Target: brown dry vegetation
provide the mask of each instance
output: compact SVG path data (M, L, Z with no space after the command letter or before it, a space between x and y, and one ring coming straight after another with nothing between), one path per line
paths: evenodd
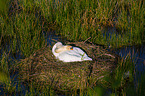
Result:
M89 57L93 58L93 61L74 62L68 63L63 63L63 62L56 59L55 58L52 53L51 48L51 47L44 48L37 50L34 54L27 58L23 59L19 62L17 64L15 68L15 69L19 71L20 79L20 80L24 81L28 81L33 82L37 85L39 82L39 84L43 84L47 86L51 86L51 88L58 90L67 90L80 89L84 89L89 86L91 87L95 85L97 83L103 84L104 82L106 83L103 79L105 76L110 74L116 66L117 58L116 56L109 54L106 50L101 47L97 46L96 45L84 42L68 42L65 44L68 44L76 46L81 48L84 50L85 50Z

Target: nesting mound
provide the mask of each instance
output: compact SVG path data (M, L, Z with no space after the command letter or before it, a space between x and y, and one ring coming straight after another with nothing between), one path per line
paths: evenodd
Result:
M37 51L32 55L28 58L26 58L17 63L17 67L19 71L20 79L23 81L31 81L37 83L42 84L42 83L48 86L51 86L51 88L59 90L66 90L79 89L83 89L89 86L92 86L97 83L96 82L100 83L104 82L103 79L104 76L112 71L112 69L114 69L116 62L116 58L115 56L108 53L107 52L106 50L101 48L101 47L91 44L89 44L82 42L69 42L65 44L68 44L73 45L79 47L84 50L88 55L90 57L94 60L92 61L75 62L67 63L63 63L63 62L56 59L55 58L52 53L51 48L52 47L43 48Z

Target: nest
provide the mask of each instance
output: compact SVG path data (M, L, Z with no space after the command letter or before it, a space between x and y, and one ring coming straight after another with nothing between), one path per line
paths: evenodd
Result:
M101 83L105 81L103 81L103 77L104 77L112 71L116 66L116 64L117 60L115 56L110 54L104 49L103 49L99 46L82 42L69 42L65 44L68 44L79 47L85 51L88 55L90 57L94 60L93 61L73 62L69 63L65 63L56 59L53 55L51 50L52 48L51 47L43 48L38 50L33 54L29 57L21 60L21 61L17 63L17 67L19 72L20 78L23 82L29 81L37 83L42 84L42 83L47 86L51 86L51 88L58 90L65 90L82 89L86 88L86 87L95 85L97 83Z

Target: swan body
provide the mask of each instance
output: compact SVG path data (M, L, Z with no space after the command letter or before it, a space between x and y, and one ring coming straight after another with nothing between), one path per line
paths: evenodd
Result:
M73 47L68 45L62 45L62 43L60 42L58 42L53 46L52 51L52 52L56 58L64 62L71 62L84 61L88 60L92 61L93 60L89 57L87 55L84 51L77 47Z

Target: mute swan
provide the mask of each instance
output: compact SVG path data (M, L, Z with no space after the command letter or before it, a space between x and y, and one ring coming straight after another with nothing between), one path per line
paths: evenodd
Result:
M83 61L88 60L92 61L93 60L89 57L87 55L84 51L77 47L73 47L68 45L62 45L62 43L60 42L58 42L53 46L52 51L52 52L56 58L64 62L70 62Z

